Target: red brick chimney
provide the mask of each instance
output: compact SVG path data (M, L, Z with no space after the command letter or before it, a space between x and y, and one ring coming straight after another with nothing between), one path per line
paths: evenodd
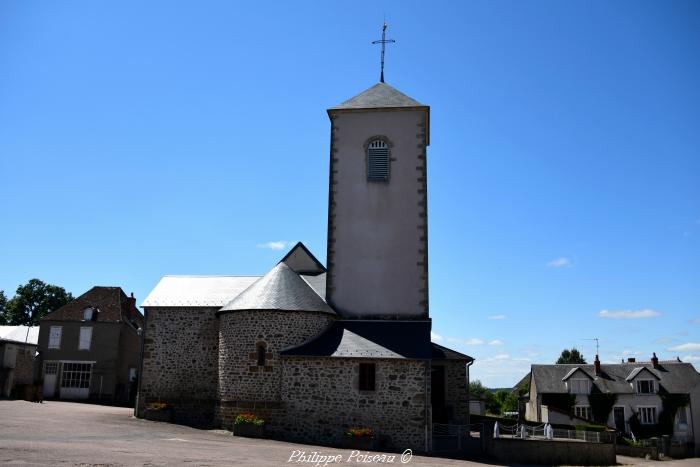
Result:
M659 366L659 361L654 351L651 361L653 365L654 368L658 368Z
M599 376L601 373L601 365L598 354L595 357L594 364L595 372L596 376Z

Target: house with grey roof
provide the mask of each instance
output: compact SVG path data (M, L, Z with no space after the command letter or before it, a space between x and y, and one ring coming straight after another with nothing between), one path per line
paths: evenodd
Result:
M529 392L525 413L526 419L531 421L569 424L596 423L604 424L627 436L643 437L665 433L671 434L676 441L693 444L700 449L700 375L690 363L684 363L679 360L661 361L654 355L649 362L641 362L634 359L614 364L601 363L596 355L594 364L570 364L532 365Z
M372 428L380 448L431 451L433 423L469 423L468 366L474 361L471 357L431 342L428 289L427 196L426 158L429 141L429 108L383 82L328 110L331 134L327 253L327 268L300 242L263 276L164 276L142 303L145 317L137 417L147 417L155 403L171 403L175 422L232 428L237 415L249 411L265 420L266 436L316 444L340 444L351 427Z

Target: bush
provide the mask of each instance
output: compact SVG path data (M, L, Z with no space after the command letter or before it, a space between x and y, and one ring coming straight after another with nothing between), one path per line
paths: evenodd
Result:
M265 424L265 420L251 413L242 413L235 417L234 425L240 426L241 425L248 425L261 426Z

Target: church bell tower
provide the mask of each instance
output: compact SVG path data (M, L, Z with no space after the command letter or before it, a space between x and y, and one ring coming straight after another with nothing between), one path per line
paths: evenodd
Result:
M331 134L327 263L328 267L326 300L341 316L351 319L428 319L427 174L426 148L429 144L429 107L418 102L385 83L381 82L328 111L331 122Z

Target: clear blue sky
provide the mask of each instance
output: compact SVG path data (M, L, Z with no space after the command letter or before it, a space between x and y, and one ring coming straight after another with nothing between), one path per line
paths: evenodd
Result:
M510 386L525 374L531 362L552 363L564 347L576 346L592 360L598 336L602 361L619 361L623 356L700 359L700 2L692 1L274 2L64 2L11 0L0 2L0 288L12 295L17 286L35 276L79 295L94 285L118 285L141 301L163 274L263 274L285 253L264 246L267 242L303 240L321 260L325 259L329 122L324 110L360 92L378 81L379 49L369 43L378 37L384 13L397 43L387 50L386 82L431 107L431 145L429 149L429 218L431 314L437 339L478 359L471 374L491 386Z

